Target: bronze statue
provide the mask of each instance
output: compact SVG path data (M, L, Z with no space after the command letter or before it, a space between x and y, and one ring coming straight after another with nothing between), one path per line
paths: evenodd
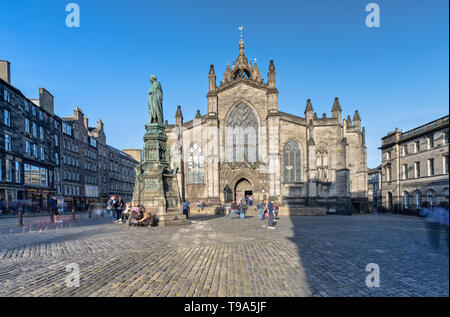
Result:
M156 75L150 75L150 81L152 84L149 90L149 99L148 103L149 115L149 123L156 123L163 124L163 114L162 105L163 95L161 85L156 79Z

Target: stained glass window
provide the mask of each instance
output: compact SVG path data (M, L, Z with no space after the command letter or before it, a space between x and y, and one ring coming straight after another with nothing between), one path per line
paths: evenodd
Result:
M283 158L284 170L284 181L288 183L301 182L301 152L297 142L292 140L287 142L284 148Z
M204 158L201 147L197 144L193 144L190 148L188 154L188 183L194 184L199 183L204 183Z
M246 161L254 163L258 158L258 120L253 110L242 102L233 108L233 109L228 116L226 123L226 162L241 162Z

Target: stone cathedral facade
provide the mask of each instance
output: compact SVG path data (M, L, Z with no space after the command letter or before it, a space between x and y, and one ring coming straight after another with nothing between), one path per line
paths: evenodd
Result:
M256 203L262 199L273 199L279 203L281 212L285 210L299 214L308 206L324 206L328 212L346 213L364 211L367 205L367 174L365 132L357 110L352 118L342 119L342 110L338 98L334 99L330 118L325 114L319 118L314 111L311 100L307 100L303 117L279 111L275 64L270 60L267 82L263 78L256 62L249 61L245 54L243 41L241 36L238 56L231 66L227 65L222 81L217 86L214 65L209 70L209 90L207 94L207 113L202 116L198 110L195 119L185 122L179 105L174 126L166 124L166 131L171 152L171 167L178 168L178 179L181 198L193 202L198 200L213 204L221 204L249 197Z

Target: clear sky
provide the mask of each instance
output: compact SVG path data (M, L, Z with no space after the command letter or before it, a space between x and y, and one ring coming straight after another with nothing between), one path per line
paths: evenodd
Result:
M283 1L243 0L209 1L147 1L79 0L75 1L49 0L1 0L0 13L0 59L12 62L12 84L30 98L37 98L39 87L46 87L55 97L55 113L61 116L71 115L76 105L89 117L92 127L99 117L104 121L108 144L121 149L142 147L143 126L148 119L147 98L150 74L156 74L163 87L165 119L173 123L177 105L181 105L186 122L193 118L198 108L204 115L207 110L206 99L209 65L215 64L218 85L227 64L238 56L239 26L243 24L246 56L257 59L265 81L270 58L274 60L277 71L277 85L279 92L279 110L303 116L307 98L311 98L314 109L320 117L325 112L330 116L333 98L339 96L344 117L358 109L365 128L369 167L376 167L380 161L380 138L396 127L407 130L448 114L449 84L448 0L374 0L380 7L380 28L367 28L365 6L372 1L351 0ZM80 28L67 28L65 7L71 1L80 5Z

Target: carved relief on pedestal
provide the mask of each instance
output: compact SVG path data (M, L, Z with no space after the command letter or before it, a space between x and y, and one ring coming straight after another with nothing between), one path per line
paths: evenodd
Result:
M145 179L144 180L144 190L150 190L155 191L159 190L159 184L158 179L154 178L147 178Z

